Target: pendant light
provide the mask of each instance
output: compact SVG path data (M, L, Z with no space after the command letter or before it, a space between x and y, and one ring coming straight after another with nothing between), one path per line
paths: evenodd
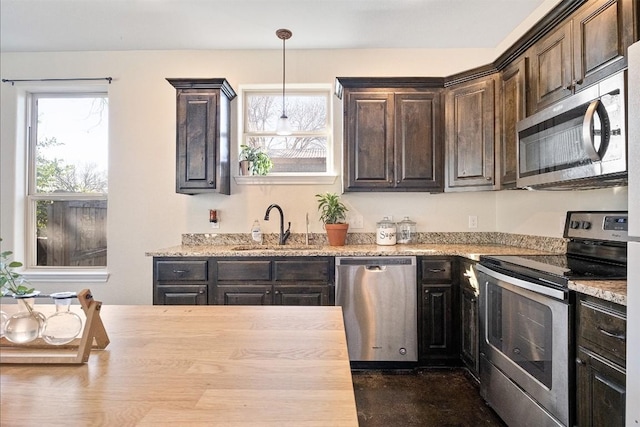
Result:
M283 68L282 99L282 114L278 121L276 130L276 134L286 136L292 133L289 122L285 109L285 64L286 66L285 57L285 41L292 37L292 32L287 29L278 29L276 32L277 37L282 40L283 44L283 52L282 56L283 62Z

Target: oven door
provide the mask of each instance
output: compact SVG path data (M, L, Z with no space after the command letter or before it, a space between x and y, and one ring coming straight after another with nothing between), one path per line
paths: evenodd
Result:
M563 291L514 278L479 265L478 278L481 286L480 315L481 390L485 399L509 425L554 426L569 424L569 320L570 310Z

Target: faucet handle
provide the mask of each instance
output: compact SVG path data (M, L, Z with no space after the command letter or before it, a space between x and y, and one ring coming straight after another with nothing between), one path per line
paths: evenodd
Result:
M288 222L288 227L286 231L287 232L291 231L290 230L291 224L291 222Z

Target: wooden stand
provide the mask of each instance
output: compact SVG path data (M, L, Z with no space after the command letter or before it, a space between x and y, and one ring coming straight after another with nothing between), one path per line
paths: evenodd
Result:
M69 344L57 346L46 343L41 338L26 344L18 344L12 343L5 338L0 339L0 364L81 364L87 362L92 348L103 349L110 343L109 339L100 316L101 302L94 300L92 294L87 288L78 293L77 297L86 316L85 325L81 337L75 339Z

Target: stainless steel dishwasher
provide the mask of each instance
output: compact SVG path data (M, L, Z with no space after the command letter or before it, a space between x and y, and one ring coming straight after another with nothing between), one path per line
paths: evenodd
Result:
M417 296L416 257L336 257L336 305L342 306L344 318L350 361L403 361L412 362L417 361Z

